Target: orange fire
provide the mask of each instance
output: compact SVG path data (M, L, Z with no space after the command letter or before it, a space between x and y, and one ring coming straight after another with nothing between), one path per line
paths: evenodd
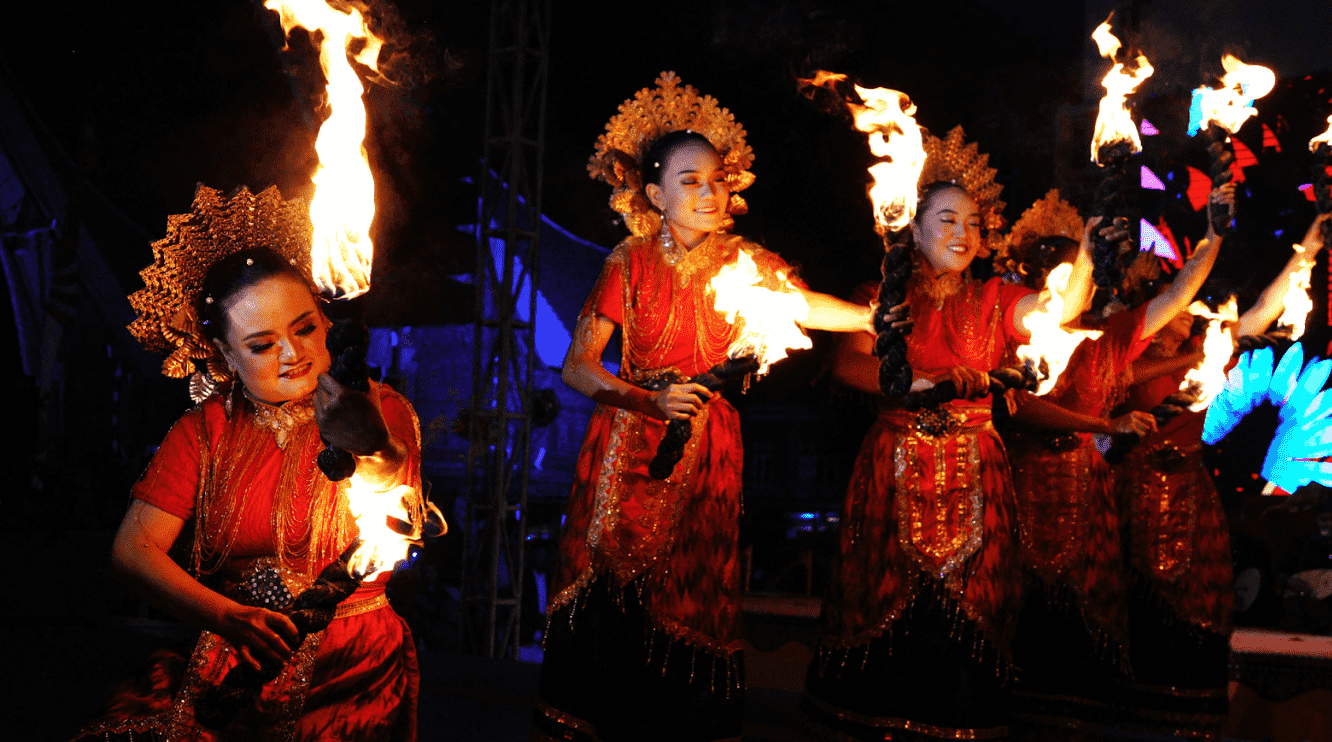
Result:
M755 354L759 362L758 376L766 373L771 364L786 357L789 349L808 349L813 345L798 324L806 319L810 308L799 289L790 282L785 272L779 271L773 276L763 276L748 252L741 250L735 262L722 267L709 284L715 295L715 309L725 315L727 322L741 326L740 336L728 348L728 356L732 358ZM765 284L778 286L778 290L769 289Z
M1202 115L1202 129L1214 123L1230 134L1237 132L1248 118L1257 114L1250 104L1255 100L1268 94L1275 85L1275 74L1266 67L1245 64L1232 55L1226 54L1221 61L1226 72L1221 81L1221 88L1200 87L1195 93L1200 99Z
M408 524L416 522L403 504L405 498L412 495L412 489L404 485L397 486L387 492L382 492L353 473L346 491L351 512L357 523L361 544L350 557L348 569L351 574L371 580L381 571L392 570L396 562L405 558L414 539L419 539L421 534L401 535L388 526L386 514Z
M1208 317L1209 321L1203 343L1204 360L1199 367L1189 370L1180 386L1180 391L1190 391L1197 395L1197 401L1188 408L1196 412L1206 409L1215 395L1223 389L1227 380L1226 368L1234 351L1233 339L1228 325L1238 320L1236 299L1233 295L1217 312L1212 312L1206 304L1200 301L1191 304L1188 311L1196 316Z
M1332 147L1332 115L1328 119L1329 126L1323 133L1312 139L1309 144L1309 148L1311 152L1316 151L1319 144L1328 144Z
M868 168L875 181L868 193L873 205L877 229L881 234L904 229L916 215L918 180L926 158L922 142L922 132L913 117L916 107L904 93L886 88L867 89L856 85L855 89L864 102L864 106L849 103L857 130L868 133L871 153L884 160Z
M915 216L918 180L926 158L920 128L913 118L916 108L905 93L885 88L866 88L854 85L860 103L849 98L843 100L852 114L855 128L868 134L871 153L884 160L868 168L875 181L868 193L873 205L877 231L881 234L904 229ZM819 70L812 79L801 80L804 84L831 88L836 82L846 81L846 75Z
M370 31L365 18L353 5L345 4L345 10L335 9L323 0L265 0L265 8L279 12L284 33L289 35L294 27L306 28L319 46L321 66L327 81L326 93L330 115L320 128L315 147L320 162L313 177L315 191L309 210L313 226L312 273L319 290L334 297L349 298L362 294L369 289L373 250L369 230L374 217L374 183L363 145L366 129L366 111L362 102L363 86L347 55L352 54L356 62L374 70L383 41Z
M1086 338L1096 339L1102 335L1102 331L1084 330L1068 330L1060 325L1065 303L1063 293L1066 289L1073 267L1071 263L1062 263L1050 271L1045 285L1050 298L1042 310L1038 310L1027 317L1026 324L1031 333L1029 342L1017 349L1016 353L1021 361L1037 372L1039 378L1042 366L1047 369L1044 378L1039 379L1037 395L1047 394L1053 389L1077 346Z
M1278 325L1291 327L1291 341L1298 340L1304 333L1307 317L1314 307L1309 294L1311 286L1311 278L1315 260L1304 256L1303 245L1297 244L1294 249L1301 257L1298 269L1290 274L1289 283L1283 302L1283 311L1277 322Z
M1123 63L1116 61L1101 83L1107 92L1101 100L1091 146L1091 157L1093 162L1099 162L1099 151L1101 147L1119 142L1131 142L1133 152L1140 152L1142 148L1137 129L1125 104L1128 96L1154 72L1145 55L1139 53L1136 58L1136 70L1129 72ZM1113 61L1121 46L1120 41L1110 31L1109 18L1093 32L1092 37L1097 43L1100 55Z

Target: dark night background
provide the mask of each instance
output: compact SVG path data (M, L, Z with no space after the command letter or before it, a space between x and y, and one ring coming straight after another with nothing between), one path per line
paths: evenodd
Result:
M869 156L863 136L798 94L796 78L822 68L846 73L863 85L902 89L918 105L918 121L940 136L959 123L999 170L1010 221L1053 186L1085 211L1097 175L1087 150L1104 67L1088 37L1112 9L1119 37L1142 48L1158 71L1136 94L1137 111L1163 132L1145 139L1144 160L1169 188L1144 194L1143 210L1196 244L1204 223L1187 203L1187 165L1205 169L1203 148L1184 136L1189 90L1219 74L1222 51L1275 68L1279 84L1239 136L1257 156L1240 199L1240 235L1225 247L1206 294L1240 293L1242 310L1284 262L1314 213L1297 186L1309 182L1306 144L1332 113L1332 6L1324 2L1161 2L945 0L911 3L810 0L687 0L670 3L554 2L546 131L544 215L574 235L609 249L627 233L607 204L609 188L588 178L584 168L595 138L621 101L668 69L730 109L748 130L758 176L736 230L796 264L813 289L843 296L876 273L881 250L864 193ZM308 45L284 53L277 19L256 0L101 2L30 2L0 48L1 70L65 190L87 183L81 214L121 292L133 291L170 214L187 211L196 182L223 189L277 185L287 198L309 195L322 80ZM6 556L28 545L41 557L24 573L45 583L38 589L12 588L0 612L0 624L37 640L17 656L20 667L44 657L53 683L88 663L107 672L105 618L140 610L105 579L109 541L148 453L188 402L184 384L153 376L151 363L114 344L129 336L85 322L64 333L60 354L67 375L80 379L63 393L59 434L40 426L38 390L22 372L13 314L0 309L0 365L11 431L0 504ZM472 320L473 287L452 278L472 272L476 242L457 226L475 222L487 62L488 4L397 0L400 86L370 86L370 155L377 185L375 290L370 294L369 322L381 326L462 324ZM868 413L819 375L830 337L815 332L815 348L780 365L738 403L750 420L780 421L816 441L801 443L835 464L800 508L833 512ZM1327 257L1316 268L1308 354L1327 355ZM746 538L758 544L796 496L778 494L766 527L762 502L752 505ZM1265 442L1258 440L1225 473L1251 495ZM87 714L105 690L87 678L69 687L65 714ZM32 721L34 734L68 733L78 718ZM110 326L121 311L84 300L81 312ZM113 400L107 391L124 372L137 380ZM769 567L776 574L797 547L786 544ZM1264 148L1260 122L1275 132L1282 148ZM804 592L782 582L782 572L766 587Z

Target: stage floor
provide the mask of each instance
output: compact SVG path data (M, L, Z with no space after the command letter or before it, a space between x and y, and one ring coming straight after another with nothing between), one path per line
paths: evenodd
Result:
M0 710L7 722L7 740L65 740L92 713L110 690L168 636L171 626L154 622L125 620L88 621L11 618L5 621L2 660L6 688ZM1242 676L1232 684L1232 711L1225 730L1227 738L1281 742L1332 742L1332 689L1302 688L1291 683L1317 683L1332 674L1332 638L1240 630L1234 642L1237 671L1264 672L1270 683L1255 678L1251 688ZM527 738L531 712L537 700L538 664L467 657L427 651L421 657L422 677L420 719L421 741L447 740L457 742L521 742ZM753 651L751 680L773 687L751 687L747 692L745 739L754 742L795 742L799 741L799 682L803 681L802 653L788 644L769 652ZM1163 742L1167 737L1105 727L1100 739ZM1270 686L1271 678L1286 678L1286 687Z

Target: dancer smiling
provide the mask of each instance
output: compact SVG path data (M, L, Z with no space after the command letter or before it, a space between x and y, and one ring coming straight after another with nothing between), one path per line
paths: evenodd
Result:
M707 282L744 250L770 283L790 268L776 256L725 231L745 204L735 193L752 183L752 155L732 114L665 72L654 89L643 89L608 123L588 170L617 188L610 201L634 234L614 249L581 315L562 375L569 385L599 402L581 452L560 546L561 562L551 604L534 737L540 739L701 741L739 738L743 692L740 626L740 575L737 550L742 454L737 412L722 396L698 384L676 383L651 393L639 384L668 372L687 379L723 361L738 329L715 310ZM801 289L811 308L805 327L838 331L868 330L871 310ZM691 420L693 433L673 474L663 481L651 478L647 469L670 420ZM601 355L617 326L622 330L623 360L618 377L601 367Z
M985 738L1005 735L1007 714L1005 677L1021 585L1016 559L1016 513L1006 453L992 423L988 371L1003 366L1016 343L1026 338L1026 318L1045 307L1049 296L995 278L983 283L970 279L969 267L986 242L996 243L1002 222L995 173L957 127L943 140L927 136L920 202L912 228L917 266L907 287L915 327L906 346L917 389L948 379L956 385L962 398L920 413L908 413L897 400L884 400L879 417L866 436L849 485L840 526L839 551L825 599L821 645L807 683L806 710L811 732L828 739L883 739L886 733L947 738ZM879 361L872 354L874 336L864 333L846 337L833 360L834 377L852 387L878 393ZM1071 278L1064 321L1072 319L1090 288L1090 254L1083 250Z

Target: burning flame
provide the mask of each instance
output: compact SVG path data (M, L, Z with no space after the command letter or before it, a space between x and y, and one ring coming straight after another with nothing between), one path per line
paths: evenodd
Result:
M875 181L868 194L873 205L877 231L883 233L905 229L916 213L918 181L926 158L920 129L913 117L916 107L904 93L884 88L867 89L856 85L855 89L864 101L864 105L849 104L857 130L868 133L871 153L885 159L868 169Z
M916 215L918 181L926 158L921 130L913 118L916 108L905 93L885 88L870 89L854 85L860 103L846 97L845 103L852 114L856 130L869 134L869 144L872 154L884 160L868 168L875 181L868 193L873 205L877 231L881 234L904 229ZM846 75L819 70L812 79L802 80L804 84L831 88L836 82L846 81Z
M400 534L388 525L388 516L410 525L414 521L403 504L405 499L413 494L412 488L401 484L386 492L382 492L353 473L346 491L351 512L359 528L361 544L350 557L348 567L349 573L370 581L381 571L392 570L396 562L406 557L410 546L421 536L419 532L407 535Z
M1238 320L1236 299L1233 295L1217 312L1212 312L1205 303L1197 301L1190 305L1188 311L1196 316L1208 317L1209 321L1203 343L1204 360L1199 367L1189 370L1180 386L1180 391L1193 392L1197 397L1197 401L1190 405L1189 410L1197 412L1207 408L1215 395L1224 389L1227 379L1226 369L1234 350L1233 338L1227 325Z
M1136 58L1136 68L1133 72L1127 71L1123 63L1117 61L1101 82L1107 93L1101 100L1091 147L1091 161L1099 163L1099 150L1104 146L1120 142L1130 142L1134 153L1143 151L1137 128L1125 104L1128 95L1134 92L1141 83L1153 74L1153 69L1145 56L1139 53ZM1093 32L1092 37L1097 43L1100 55L1113 61L1121 46L1119 40L1110 31L1109 18Z
M1268 94L1275 85L1275 74L1266 67L1245 64L1232 55L1226 54L1221 61L1226 72L1221 81L1221 87L1216 89L1201 87L1194 92L1199 101L1202 114L1201 127L1205 128L1212 123L1232 134L1239 130L1246 120L1258 113L1250 104L1255 100Z
M1305 329L1307 317L1314 307L1309 295L1314 260L1302 256L1298 268L1290 274L1288 288L1283 300L1284 308L1276 324L1291 327L1291 341L1299 340ZM1298 244L1294 246L1297 253L1303 253L1303 246Z
M1031 333L1029 342L1016 350L1019 359L1040 376L1044 373L1038 384L1037 395L1047 394L1053 389L1078 345L1086 338L1096 339L1102 335L1102 331L1086 330L1067 330L1060 325L1065 303L1063 293L1066 289L1073 267L1071 263L1062 263L1050 271L1046 283L1046 289L1050 296L1043 309L1029 314L1025 322Z
M265 8L279 12L285 35L297 26L307 29L319 45L321 66L327 81L327 103L331 113L321 127L315 144L319 164L313 177L315 191L309 210L313 226L312 273L320 292L347 299L362 294L369 289L373 246L368 232L374 217L374 183L363 145L366 129L366 111L362 102L363 86L347 55L354 54L355 61L375 71L382 41L369 30L365 17L349 3L345 11L331 8L325 0L265 0Z
M1332 147L1332 115L1328 119L1329 126L1323 133L1310 140L1309 148L1312 153L1318 149L1319 144L1328 144Z
M786 357L788 349L804 349L812 347L812 343L797 324L806 320L809 310L808 303L797 287L790 282L785 272L779 271L769 278L762 275L748 252L740 250L735 262L722 267L709 286L715 293L715 309L725 315L728 322L741 325L741 333L728 350L728 357L735 358L747 355L755 355L760 365L757 375L765 374L771 364ZM772 290L761 284L772 283L773 277L781 290Z

